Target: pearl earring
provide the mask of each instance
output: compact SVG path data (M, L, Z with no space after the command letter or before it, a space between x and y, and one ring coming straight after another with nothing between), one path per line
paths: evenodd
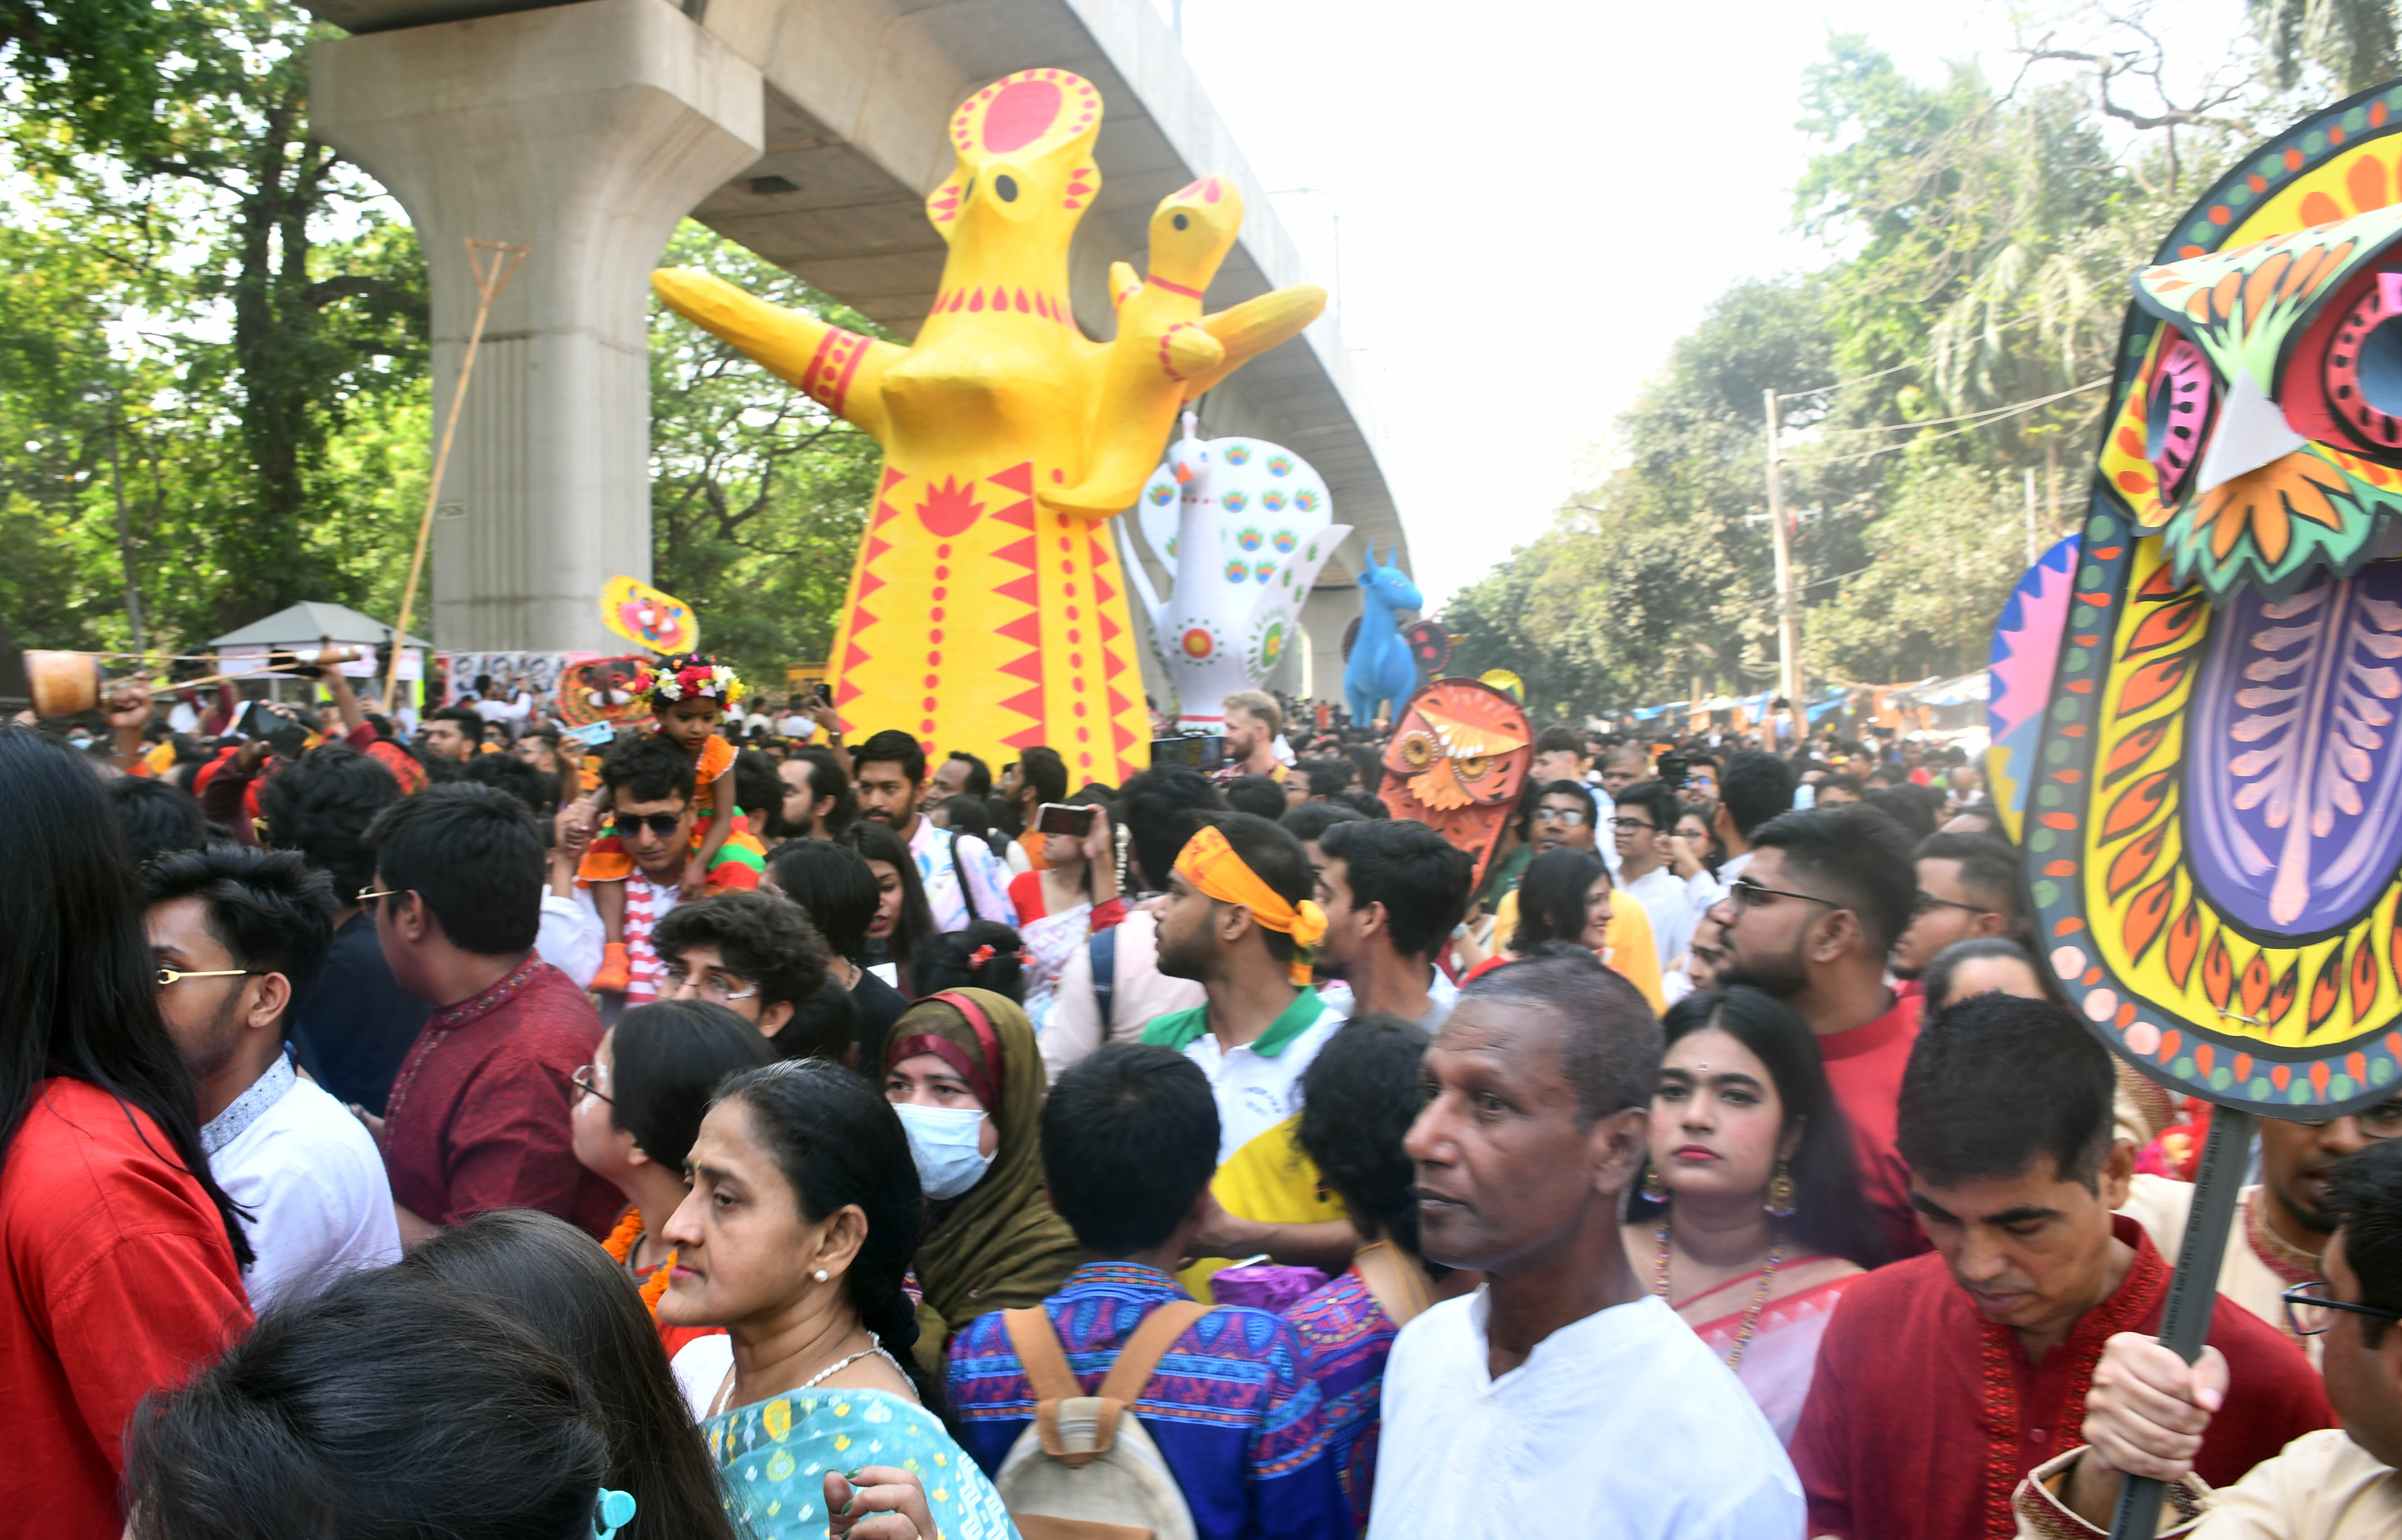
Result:
M812 1275L816 1282L822 1284L828 1281L829 1275L827 1271L821 1268L815 1271Z

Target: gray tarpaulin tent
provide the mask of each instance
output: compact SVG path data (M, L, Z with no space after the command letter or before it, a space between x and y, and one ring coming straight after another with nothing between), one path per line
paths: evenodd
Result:
M337 643L380 646L387 644L394 633L391 626L340 604L303 601L208 641L211 650L249 647L290 648L316 643L321 639ZM432 642L411 635L405 639L408 647L431 649Z

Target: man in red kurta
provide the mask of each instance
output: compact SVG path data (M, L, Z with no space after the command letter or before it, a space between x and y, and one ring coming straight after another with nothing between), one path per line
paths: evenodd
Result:
M598 1015L568 977L532 954L546 862L538 829L522 804L490 787L456 785L435 788L389 805L366 833L378 859L373 901L379 942L400 986L437 1006L398 1070L379 1132L406 1243L489 1209L520 1206L548 1212L605 1238L624 1205L622 1194L576 1162L571 1142L574 1076L590 1059L603 1031Z
M1849 1124L1865 1194L1877 1210L1890 1256L1906 1257L1926 1249L1910 1206L1908 1171L1895 1148L1895 1110L1902 1075L1919 1027L1919 998L1898 997L1884 982L1888 951L1909 923L1917 887L1908 838L1889 818L1856 804L1781 813L1751 832L1753 853L1726 897L1710 913L1722 928L1721 983L1748 983L1782 999L1808 1023L1817 1039L1830 1088Z
M2116 1332L2157 1333L2171 1272L2140 1227L2109 1212L2125 1197L2133 1156L2112 1141L2114 1077L2107 1052L2069 1015L2047 1002L1994 995L1965 1001L1918 1036L1900 1091L1896 1142L1911 1171L1911 1200L1935 1252L1882 1269L1852 1286L1828 1326L1791 1451L1809 1500L1809 1534L1852 1540L2006 1540L2015 1533L2009 1495L2025 1471L2080 1443L2086 1393L2105 1341ZM2334 1424L2333 1412L2307 1359L2274 1329L2222 1298L2209 1337L2230 1363L2234 1386L2197 1464L2207 1480L2229 1484L2301 1434Z

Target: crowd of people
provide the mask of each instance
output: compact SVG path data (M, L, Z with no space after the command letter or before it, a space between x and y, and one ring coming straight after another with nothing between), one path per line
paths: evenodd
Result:
M2264 1121L2204 1355L2191 1367L2156 1342L2205 1116L2117 1063L2059 999L2023 911L2022 861L1969 764L1912 743L1825 739L1786 755L1727 733L1650 737L1549 728L1498 846L1468 853L1383 803L1382 737L1252 691L1230 697L1215 769L1168 752L1121 786L1082 785L1042 747L1001 766L890 730L851 737L822 702L745 717L732 669L679 656L636 681L651 719L596 746L519 713L445 707L408 731L328 676L322 706L225 714L214 739L122 697L104 723L0 726L0 1366L19 1437L0 1489L27 1533L196 1540L292 1536L954 1540L1128 1531L1237 1537L1527 1533L1929 1540L2106 1533L2127 1472L2171 1481L2168 1533L2348 1540L2402 1528L2402 1098L2322 1123Z

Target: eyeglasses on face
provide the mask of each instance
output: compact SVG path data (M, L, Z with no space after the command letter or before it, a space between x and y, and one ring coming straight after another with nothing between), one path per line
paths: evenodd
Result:
M255 976L266 970L252 969L238 969L201 970L182 970L161 966L156 969L155 980L158 987L164 988L186 979Z
M1743 877L1737 879L1728 889L1728 902L1738 912L1749 907L1768 905L1776 898L1787 898L1825 905L1834 910L1845 907L1839 902L1815 895L1772 888Z
M587 1064L574 1070L571 1082L580 1093L590 1095L608 1105L614 1106L614 1098L599 1088L598 1080L607 1072L598 1064Z
M656 813L649 815L636 815L620 813L613 816L612 832L624 840L633 838L646 826L655 836L664 839L674 837L685 816L682 813Z
M1936 908L1944 907L1958 909L1972 914L1985 914L1993 912L1974 904L1942 899L1922 889L1914 895L1911 912L1912 918L1920 917Z
M1658 826L1650 821L1640 818L1620 817L1608 820L1614 829L1622 831L1656 831Z
M697 980L681 967L670 966L663 969L660 977L661 994L680 995L689 987L698 998L723 1004L753 997L759 994L759 986L721 973L711 972Z
M2314 1280L2285 1291L2282 1296L2290 1327L2297 1335L2311 1336L2325 1333L2332 1325L2335 1313L2343 1312L2388 1321L2402 1320L2402 1312L2339 1300L2331 1298L2331 1286L2324 1280Z
M363 906L387 897L402 896L406 890L387 890L374 889L371 885L359 890L354 901Z
M1570 807L1564 808L1538 805L1533 812L1534 822L1542 823L1554 822L1569 827L1583 827L1589 820L1590 815L1585 809Z

